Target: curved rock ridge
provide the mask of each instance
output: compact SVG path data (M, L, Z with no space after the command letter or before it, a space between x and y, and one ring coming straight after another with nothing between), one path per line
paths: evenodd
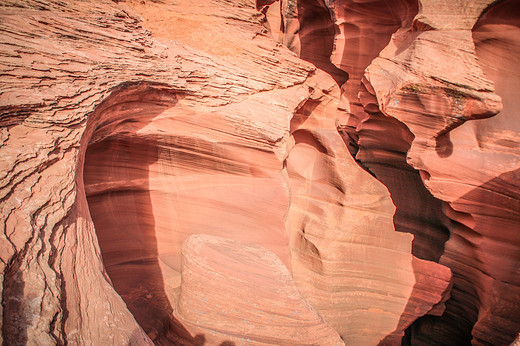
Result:
M518 135L515 111L518 87L517 34L520 21L518 4L513 1L466 1L456 6L445 1L420 1L417 14L411 21L403 20L387 45L365 70L361 85L347 92L350 103L346 109L351 115L340 128L357 160L389 188L397 210L394 220L397 229L415 234L413 253L423 258L435 260L453 269L454 285L443 317L425 317L411 328L406 342L413 344L449 343L510 344L518 335L518 283L517 277L519 238L515 231L520 225L518 209ZM352 77L352 66L345 63L346 70ZM332 7L337 9L341 6L337 1ZM367 10L366 19L371 18ZM420 171L420 176L412 168Z
M418 11L418 5L417 0L399 0L395 1L387 0L347 0L330 2L331 11L335 20L337 33L334 39L334 50L329 58L335 66L348 73L349 79L343 86L342 100L340 107L356 115L361 110L358 93L364 72L371 62L388 43L393 33L399 29L408 26Z
M4 343L85 344L151 344L151 338L158 342L195 341L170 315L169 291L164 289L164 280L171 287L178 276L157 272L157 264L146 250L155 251L149 223L139 224L151 204L139 204L145 185L160 186L160 180L148 178L157 171L152 164L154 156L172 153L161 149L169 134L161 135L172 120L154 119L175 106L191 121L197 121L197 107L205 108L200 114L218 113L220 119L236 117L237 121L224 121L237 137L253 138L257 156L238 157L235 164L221 165L242 172L241 164L267 156L273 162L295 107L309 90L303 83L314 68L266 37L261 15L248 3L241 7L225 2L215 2L198 10L180 3L159 9L158 4L149 4L153 10L174 21L182 21L185 13L196 11L213 19L215 42L230 42L225 27L236 31L231 44L216 53L199 49L192 37L177 35L175 42L167 37L156 38L142 26L143 20L127 5L104 0L96 3L49 1L3 1L0 28L2 34L0 63L2 72L0 101L1 117L1 202L2 337ZM158 287L141 278L127 282L119 277L109 278L105 270L117 272L120 260L104 242L114 229L101 227L112 222L106 215L126 219L117 230L133 234L128 224L143 228L140 245L118 243L119 248L134 253L126 262L126 279L140 271L163 279ZM90 200L104 196L122 197L132 203L128 206L103 210L103 203L87 205L82 171L87 150L86 181ZM199 132L200 157L212 153L212 142L226 141L225 135L207 139ZM156 313L147 335L135 320L144 321L136 311ZM139 154L130 166L123 156L131 150ZM259 95L268 91L267 97L274 102L270 111ZM95 181L98 172L106 172L113 181ZM89 207L100 220L102 226L94 228ZM197 20L183 26L187 32L197 29ZM149 308L148 287L158 299ZM175 153L183 156L181 136ZM277 215L283 216L283 208L276 207ZM222 145L232 152L233 143ZM266 113L277 114L275 118L262 116ZM266 177L260 167L255 174ZM284 242L282 221L280 243ZM219 113L218 106L230 105ZM240 106L247 97L252 100ZM264 154L268 146L272 154ZM191 131L188 124L183 131Z
M296 345L343 345L342 340L333 328L326 324L316 311L300 294L288 270L275 254L258 245L248 245L226 238L204 235L193 235L186 239L182 247L182 280L179 297L176 307L176 315L193 334L203 334L207 343L211 344L232 343L236 345L258 345L273 344Z
M514 114L518 101L518 5L513 1L461 1L457 7L442 1L359 1L283 0L280 4L280 38L291 50L274 41L273 11L278 4L270 0L152 1L109 1L5 0L0 2L0 202L1 342L7 344L133 344L141 345L324 344L400 344L404 334L404 344L507 344L519 337L518 227L520 218L518 178L518 125Z
M271 27L279 22L280 30L275 30L272 32L278 32L278 40L301 58L312 63L317 67L330 74L340 86L346 82L349 76L344 70L340 69L332 63L330 57L334 49L334 40L336 32L336 28L330 10L322 0L308 0L304 1L286 0L280 0L279 2L272 5L267 18L272 23Z
M187 327L200 328L185 311L176 317L179 295L183 241L193 233L208 233L238 240L251 246L261 246L271 251L291 270L291 234L286 225L290 204L290 185L284 163L292 146L291 121L296 111L309 102L333 102L334 96L311 96L332 92L333 81L324 74L313 75L314 67L302 61L266 36L262 17L251 2L237 4L226 2L205 3L196 8L185 4L98 3L28 2L4 3L2 11L2 90L2 215L3 221L2 266L3 273L2 336L4 343L91 344L202 344L205 338ZM322 340L339 340L309 306L308 312L324 332ZM391 305L392 313L381 318L392 322L380 335L386 336L398 322L400 312ZM410 269L399 284L410 293L415 283ZM369 204L365 207L375 213L386 212L388 221L393 210L386 197L384 210ZM423 306L427 310L441 299L442 287ZM212 33L212 40L199 40L201 25ZM410 237L404 235L395 245L409 250ZM405 293L397 304L403 309L409 298ZM341 143L338 133L330 132L334 144ZM373 179L363 173L359 184ZM160 30L165 23L175 28L171 31ZM299 157L297 148L291 158ZM295 332L302 329L294 323Z
M315 87L315 92L297 112L291 122L291 141L293 145L286 160L286 166L291 192L291 202L287 220L290 238L293 274L300 291L322 315L339 333L346 344L376 344L383 341L394 344L400 340L406 327L417 318L427 313L442 314L442 302L447 299L451 276L449 269L433 262L419 260L411 255L412 235L394 232L392 221L394 208L385 188L357 165L350 155L336 129L337 98L338 88L322 91Z
M468 6L468 14L449 24L434 26L438 19L426 20L436 30L428 31L430 41L447 43L451 39L457 39L457 45L469 53L462 54L458 49L448 57L442 55L423 67L436 66L449 59L450 65L441 73L426 70L430 77L445 82L446 73L450 73L450 88L439 94L427 91L433 83L415 85L416 75L403 79L401 71L389 72L397 77L395 84L414 85L408 96L398 97L399 107L389 98L379 96L387 93L388 84L382 85L371 81L383 112L404 122L415 136L407 161L422 172L423 181L433 195L449 203L443 210L452 221L447 224L451 234L439 262L450 267L454 274L454 285L445 315L432 323L418 324L410 343L431 343L432 339L440 342L449 337L461 343L472 339L475 343L508 344L517 336L519 326L517 297L520 287L517 278L518 256L518 237L515 231L519 227L517 171L518 167L518 150L512 149L495 138L505 138L505 143L518 142L518 135L510 125L505 132L501 124L517 122L506 111L491 119L464 124L464 120L486 117L502 111L499 99L492 91L489 75L483 73L489 63L482 59L483 55L475 52L470 30L481 12L489 3L484 2L478 5ZM384 71L385 79L389 74L387 60L375 60L367 72L367 80L378 79L371 76L373 71ZM495 12L492 6L475 26L485 31L486 21ZM509 7L507 20L514 18L518 12L516 5L506 2L500 5ZM423 116L427 114L429 121L422 120L413 107L413 97L417 100ZM508 70L507 62L504 67L512 82L518 79L515 68ZM381 57L396 56L394 49L381 52ZM498 42L497 53L504 54ZM511 49L517 46L513 38ZM465 73L457 74L455 69Z
M182 242L190 235L197 233L213 234L263 246L271 250L289 267L288 237L285 231L284 220L289 203L289 192L281 172L282 161L277 157L286 151L281 145L292 114L286 109L273 105L266 105L262 100L267 96L276 105L298 107L298 101L308 93L308 87L297 86L283 91L265 92L252 96L241 102L220 107L216 109L185 106L182 97L162 106L157 99L149 99L154 92L149 92L141 96L135 92L130 96L137 98L138 102L127 99L123 103L102 111L103 124L96 125L86 152L84 179L89 206L103 256L104 264L116 290L121 295L140 324L151 336L164 337L172 342L177 339L169 335L169 325L174 326L171 307L176 303L176 292L180 283Z
M377 101L366 92L362 82L364 71L370 63L387 44L395 30L412 26L412 21L418 10L417 1L400 1L396 2L374 0L372 1L344 1L328 3L330 18L335 20L336 32L333 52L320 50L327 54L323 59L327 59L349 74L349 80L343 84L339 108L347 111L350 117L339 120L338 125L349 149L359 162L387 186L391 193L396 209L394 220L396 230L414 234L413 254L423 259L438 261L448 237L448 231L444 221L446 218L441 211L441 202L432 196L420 179L419 172L410 167L406 161L406 154L414 137L407 128L394 119L382 116L376 118ZM284 42L291 48L292 42L299 42L304 35L296 30L283 32ZM305 45L301 43L295 51L299 52L301 57L305 58L305 51L313 49L312 45ZM299 1L290 8L304 8L313 6L313 1ZM285 11L286 21L296 21ZM385 141L386 137L394 139L392 143ZM368 103L371 108L364 112ZM306 59L314 63L313 59ZM300 22L304 19L298 18Z
M414 135L401 123L380 113L377 101L362 83L364 72L371 62L388 43L393 33L411 27L414 16L418 13L418 5L416 1L375 1L352 1L336 2L332 7L339 31L335 39L336 47L331 59L337 66L348 72L350 77L342 89L342 100L340 107L348 112L349 117L341 122L339 128L351 152L359 163L377 177L390 191L396 210L394 217L394 224L397 231L415 234L412 253L422 259L438 261L448 236L448 230L444 224L440 201L434 198L424 186L417 171L411 168L405 160Z

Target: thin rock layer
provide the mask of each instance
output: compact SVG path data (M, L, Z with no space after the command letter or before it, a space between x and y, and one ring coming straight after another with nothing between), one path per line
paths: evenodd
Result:
M386 25L373 20L374 14L386 3L382 1L354 2L334 2L330 7L340 31L336 36L336 49L331 58L336 65L352 76L343 88L348 103L341 102L349 117L341 123L340 129L350 150L361 164L387 186L397 209L394 219L397 229L415 234L413 253L422 258L434 260L452 269L454 277L453 288L443 317L423 317L408 331L407 342L414 344L448 343L509 344L518 336L517 276L519 242L516 232L520 224L518 209L518 135L516 118L518 69L517 59L519 11L516 2L467 1L456 3L423 0L417 3L401 1L395 3L385 14L395 19ZM354 53L344 56L341 47L347 47L349 29L354 37L370 38L374 31L386 29L389 34L394 31L386 46L380 48L379 56L365 57L362 41L352 42L349 49ZM377 29L359 25L365 22L373 22Z
M289 49L274 40L273 1L85 1L0 1L0 216L0 269L2 273L1 336L4 344L156 344L160 345L245 344L399 344L403 335L409 343L510 343L518 336L518 224L518 137L514 115L516 104L518 7L515 2L466 1L455 7L443 1L281 1L279 38Z

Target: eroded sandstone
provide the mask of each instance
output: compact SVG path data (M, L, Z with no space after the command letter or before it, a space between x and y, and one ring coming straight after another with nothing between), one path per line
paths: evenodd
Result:
M192 235L184 243L182 249L182 284L176 307L176 314L193 334L201 335L210 344L232 343L239 345L259 345L272 344L305 345L325 344L330 345L343 345L342 340L334 329L325 322L314 309L300 294L287 268L276 255L263 247L244 244L225 238L203 235Z
M406 332L405 343L510 343L518 336L518 224L518 137L514 115L516 106L518 6L513 2L466 1L459 7L440 1L260 1L125 1L71 2L26 0L1 2L0 39L0 162L2 306L2 341L7 344L252 344L399 344Z
M518 286L512 270L518 247L517 236L512 229L518 229L520 219L517 210L516 175L518 159L516 122L513 113L518 73L513 55L518 45L513 37L518 27L518 6L513 2L467 1L459 6L439 1L421 1L418 11L412 20L401 21L388 44L369 65L365 64L360 86L353 90L346 88L350 116L341 129L351 150L362 165L388 186L397 209L395 217L396 229L414 233L414 255L434 260L451 268L454 275L454 284L446 312L440 317L425 317L408 331L411 344L443 343L450 339L457 343L509 344L518 335L516 298ZM347 63L343 65L349 74L356 69ZM370 19L371 11L366 11L364 19ZM339 13L337 4L330 7ZM340 18L337 24L346 26Z

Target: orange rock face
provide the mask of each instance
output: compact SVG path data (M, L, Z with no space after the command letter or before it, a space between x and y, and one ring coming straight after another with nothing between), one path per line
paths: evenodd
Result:
M287 268L275 254L260 246L248 245L225 238L221 238L204 235L193 235L184 242L182 250L182 280L180 292L175 311L182 322L190 331L211 344L230 343L248 345L281 344L308 345L320 344L335 345L343 345L342 340L333 328L329 326L300 294Z
M411 253L411 234L395 233L392 222L394 208L385 188L357 165L350 155L337 131L331 108L336 109L337 103L318 101L329 99L331 92L322 95L315 95L297 111L291 122L291 140L295 142L285 162L290 185L291 201L287 221L291 237L290 246L294 279L303 295L339 333L346 344L376 344L384 339L399 340L405 328L414 320L430 311L434 305L441 302L447 293L451 276L449 269L432 262L424 262L422 268ZM429 283L435 286L423 291L418 288Z
M445 344L505 344L513 342L520 330L518 266L520 214L518 124L514 119L518 97L519 6L514 2L465 1L456 6L445 1L322 1L312 0L120 1L72 2L26 0L0 3L0 218L0 268L2 272L1 337L4 344L303 345Z
M417 13L408 18L409 11L388 12L401 19L388 43L375 59L360 65L364 70L358 78L361 84L352 91L350 79L346 84L350 116L340 129L357 160L389 188L397 210L394 220L397 230L415 234L413 253L421 258L434 260L450 268L453 273L453 287L446 311L441 317L422 318L409 331L407 342L414 344L441 344L449 340L457 344L509 344L517 337L519 328L517 296L520 288L515 271L517 260L519 223L517 171L518 167L518 133L514 113L519 73L515 55L518 47L516 39L520 14L518 5L510 0L495 5L488 1L467 1L457 6L441 1L421 1ZM353 18L350 10L343 16L341 5L333 7L338 15L338 27L370 20L376 10L371 8ZM350 61L355 57L347 56L337 60L349 74L362 72ZM370 28L358 35L369 37L376 29ZM411 9L403 0L397 8Z

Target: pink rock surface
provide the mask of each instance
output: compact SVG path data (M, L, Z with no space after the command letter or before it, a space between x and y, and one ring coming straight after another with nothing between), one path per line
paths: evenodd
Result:
M345 71L340 69L332 63L330 57L334 49L334 39L336 30L333 19L326 4L322 1L316 0L304 1L282 0L271 5L267 16L272 28L279 26L281 30L272 31L277 34L279 41L290 49L303 59L312 63L317 67L330 74L336 81L340 85L346 82L349 77Z
M225 238L203 235L191 235L184 243L182 249L182 281L176 308L176 315L193 334L204 335L205 341L211 344L232 343L238 345L256 345L273 344L296 345L343 345L342 340L333 328L327 324L307 301L301 296L287 268L275 254L260 246L248 245Z
M75 2L23 0L2 2L0 14L0 268L2 272L1 337L4 344L156 344L160 345L245 344L399 344L406 330L405 342L509 343L519 336L518 229L520 216L518 182L518 124L513 120L518 98L518 6L511 0L489 7L486 1L465 1L463 6L450 6L446 1L280 1L119 1Z
M166 230L174 230L172 203L192 214L182 217L211 227L216 233L235 220L231 235L270 247L287 263L289 253L283 223L285 193L281 188L281 161L277 159L293 110L309 92L303 83L314 68L296 57L262 34L265 29L253 4L243 8L218 3L202 7L150 5L149 18L141 19L128 5L111 2L86 3L28 2L2 8L2 108L1 187L3 300L2 339L8 344L40 343L109 344L196 342L172 315L170 297L179 280L181 238L192 225L177 225L179 234L163 244ZM141 25L161 18L183 23L185 34L174 32L175 42L159 31L156 39ZM214 28L214 46L196 40L200 21L194 14L207 13L212 20L203 25ZM227 210L219 203L211 219L204 211L218 195L226 196L236 205ZM266 214L246 215L254 207L244 202L259 189L258 183L266 186L255 200L255 210L266 209ZM183 194L179 188L196 190L184 206L175 199ZM182 175L191 157L194 177ZM193 203L203 203L200 215L193 215ZM232 44L222 44L230 41L225 28L236 30ZM250 189L237 197L237 191L249 180ZM170 155L179 158L179 165L171 167ZM177 173L178 180L169 182L164 178ZM212 166L215 177L203 173ZM198 188L190 184L189 179L200 181ZM171 194L167 199L163 192L169 185ZM263 164L251 170L250 161ZM266 104L264 97L278 103Z
M138 97L139 104L126 99L124 105L112 107L100 113L107 126L97 126L91 137L85 160L85 189L107 271L115 287L145 330L154 330L158 324L174 324L169 320L180 280L182 242L191 234L203 233L223 236L268 248L289 266L288 236L285 231L284 219L289 203L289 193L281 173L282 163L276 153L283 150L277 143L284 137L283 123L287 126L291 114L286 111L284 122L281 118L275 123L275 114L284 117L283 109L269 107L253 96L237 105L223 106L216 110L184 106L174 98L163 106L158 106L158 100L146 100L147 94ZM289 105L305 95L309 89L297 87L279 93L269 91L270 99L284 105ZM141 295L152 295L152 304L140 304ZM155 319L162 314L168 320L158 323Z
M378 107L376 99L365 91L361 83L364 72L371 62L388 43L393 33L401 27L410 26L418 10L417 2L412 1L344 1L331 3L329 17L335 19L337 33L334 39L335 47L333 52L320 50L325 54L329 52L327 58L349 75L348 81L342 85L342 92L339 107L348 111L351 117L339 120L340 129L351 151L358 161L388 187L397 210L393 220L397 231L414 234L413 253L420 258L438 261L449 233L443 221L446 217L442 214L440 201L434 198L424 186L417 171L413 170L406 162L406 155L413 136L407 128L394 119L374 114ZM292 40L285 38L286 42L298 41L304 34L292 31L285 32L285 37L296 37ZM301 58L305 58L305 50L314 50L313 45L300 43L299 49ZM298 9L317 5L314 1L298 1ZM364 110L369 108L370 115Z
M450 338L455 343L510 344L518 334L519 320L517 298L519 286L515 271L518 266L518 230L520 223L518 208L518 132L514 112L517 102L518 63L516 58L519 9L516 3L507 1L492 6L490 1L467 1L458 6L442 1L420 1L418 12L411 22L403 21L387 45L367 67L360 87L350 91L347 95L357 94L359 102L350 96L350 117L342 130L358 160L388 186L398 210L394 219L397 229L415 233L414 253L421 257L436 260L452 269L454 276L454 286L444 314L441 318L425 318L410 330L412 344L443 343ZM434 197L425 192L420 184L421 180ZM420 178L410 167L420 171ZM347 63L344 68L353 68Z
M300 108L291 121L291 138L294 144L286 160L287 171L291 192L291 201L287 221L291 236L291 250L293 274L300 291L333 327L339 332L346 344L377 344L388 336L395 341L402 337L404 329L414 320L430 311L434 305L445 299L450 283L451 273L447 268L433 262L419 262L411 253L412 235L395 232L392 223L394 208L385 188L357 165L349 153L337 131L334 116L337 106L337 98L332 98L338 91L334 89L317 92Z

